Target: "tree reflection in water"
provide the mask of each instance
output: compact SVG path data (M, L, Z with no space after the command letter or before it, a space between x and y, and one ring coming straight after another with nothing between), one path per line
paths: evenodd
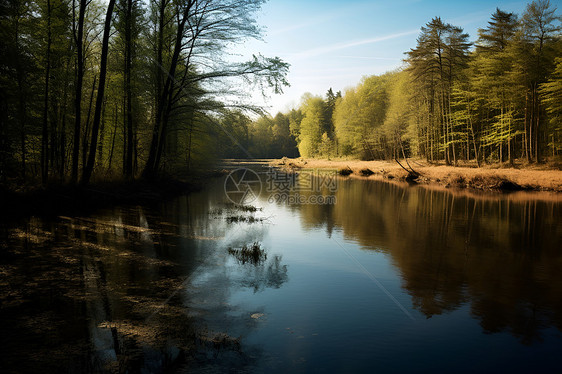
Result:
M253 371L262 357L278 357L262 345L250 345L251 338L268 339L269 334L278 334L272 346L287 342L291 352L279 357L301 357L301 352L317 364L327 353L337 361L339 352L330 351L330 333L339 321L356 335L364 331L349 320L338 320L340 313L348 318L348 305L338 305L339 300L361 300L363 290L354 291L355 274L345 269L339 272L325 270L334 257L323 262L315 256L330 255L300 232L301 225L321 244L324 237L318 230L325 230L328 236L342 233L347 245L357 243L363 250L383 252L400 274L401 286L410 296L414 307L427 318L469 307L471 316L479 321L485 333L509 332L525 345L537 342L553 327L562 332L562 254L559 247L562 227L559 222L562 204L559 197L547 195L474 195L465 191L437 190L384 183L342 180L335 194L337 204L266 207L291 221L273 218L274 226L262 218L272 213L249 209L236 211L223 204L222 184L211 185L208 191L152 207L117 208L86 217L30 218L20 222L0 225L0 342L2 370L19 372L176 371L223 371L231 369ZM357 312L359 323L373 323L367 333L398 322L377 309ZM241 263L227 249L262 243L266 255L258 261ZM278 333L288 326L327 334L314 344ZM373 336L357 336L367 348ZM251 216L256 219L226 220L233 216ZM398 353L389 348L377 358ZM369 320L375 312L381 313L376 321ZM317 278L308 278L306 272L314 273ZM267 294L280 287L279 294Z
M464 303L470 303L472 316L479 319L484 332L508 331L527 345L541 339L541 330L553 326L562 331L562 262L560 217L562 209L562 202L559 196L553 195L521 193L505 194L479 194L461 190L433 189L373 181L341 180L335 195L338 203L331 205L302 205L297 207L303 226L312 229L324 226L329 236L334 227L342 228L345 239L356 241L366 249L387 253L401 274L403 286L412 297L414 306L428 318L457 309Z

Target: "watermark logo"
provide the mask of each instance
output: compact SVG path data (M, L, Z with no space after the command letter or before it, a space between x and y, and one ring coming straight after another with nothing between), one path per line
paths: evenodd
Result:
M244 168L240 168L230 172L227 176L225 181L224 188L225 193L228 199L235 204L243 205L252 203L258 198L261 192L262 184L259 175L251 169Z
M337 172L321 171L314 169L300 169L296 171L287 171L276 168L269 168L267 172L259 174L265 174L265 188L268 194L267 201L271 203L278 203L290 205L298 204L322 205L337 203L335 193L338 186ZM263 186L259 176L255 171L245 168L240 168L230 172L225 181L225 193L231 202L242 205L251 203L259 197Z

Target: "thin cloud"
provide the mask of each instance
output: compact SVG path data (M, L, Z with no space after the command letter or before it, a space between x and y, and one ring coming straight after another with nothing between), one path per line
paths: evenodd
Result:
M402 57L393 57L395 58L389 57L384 57L364 56L344 55L337 55L333 57L340 58L356 59L369 60L386 60L390 61L401 60Z
M327 14L317 17L313 18L313 19L299 24L295 24L279 29L268 32L268 36L276 36L288 33L293 31L302 29L321 24L327 22L331 21L336 18L336 14Z
M460 17L453 18L450 22L454 25L466 26L475 23L479 23L483 21L491 18L491 13L488 11L480 11L471 13L470 13Z
M404 32L396 33L379 37L358 40L346 43L339 43L327 46L311 49L294 55L293 60L298 59L296 60L305 59L321 55L348 48L377 43L383 41L394 39L410 35L416 34L420 31L416 29Z

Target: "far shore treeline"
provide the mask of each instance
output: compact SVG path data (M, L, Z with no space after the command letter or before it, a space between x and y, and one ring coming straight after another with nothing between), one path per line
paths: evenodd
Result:
M224 117L223 122L236 137L243 140L243 144L253 157L268 157L295 156L327 158L346 157L365 159L392 159L398 157L421 157L431 161L444 161L448 164L455 164L460 160L482 163L513 162L516 158L529 163L558 158L562 147L562 44L560 15L549 1L530 2L522 16L498 9L492 14L487 26L479 30L477 40L472 44L463 29L436 17L422 27L416 46L405 53L404 68L378 76L365 77L358 85L342 93L329 90L324 97L305 94L298 109L253 121L238 114ZM225 139L224 156L245 157L245 153Z
M278 93L287 85L286 76L290 65L275 57L256 55L248 62L232 62L228 53L236 44L261 35L254 17L263 0L152 0L9 0L0 4L0 184L87 183L91 180L153 178L162 174L188 174L194 169L207 167L218 158L314 157L325 158L392 159L398 157L421 157L431 161L512 162L516 159L531 163L557 159L562 148L562 43L560 14L548 0L530 2L521 16L498 8L472 44L463 29L436 17L422 27L415 47L405 53L403 68L382 75L365 77L357 86L340 93L329 89L324 97L304 94L299 108L271 117L245 101L240 86Z

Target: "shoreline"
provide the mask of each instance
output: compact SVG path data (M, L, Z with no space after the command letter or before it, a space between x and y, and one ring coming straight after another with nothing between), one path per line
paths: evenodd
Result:
M203 181L199 180L188 182L176 179L161 179L153 181L138 180L126 181L94 182L86 186L63 184L56 184L45 187L38 187L23 191L16 191L0 186L0 222L13 220L32 215L49 217L50 216L84 214L102 208L120 205L134 205L158 203L181 195L201 189Z
M305 168L337 170L343 175L348 174L348 177L369 180L401 181L423 185L435 185L452 188L492 191L533 191L562 192L562 170L550 169L543 166L537 166L518 168L487 165L479 168L468 165L460 166L451 166L436 164L429 164L424 160L409 159L410 164L415 172L419 174L413 181L409 173L394 161L325 160L321 159L292 159L284 158L270 161L271 166L287 169L301 169ZM404 160L399 160L404 167L408 167Z

